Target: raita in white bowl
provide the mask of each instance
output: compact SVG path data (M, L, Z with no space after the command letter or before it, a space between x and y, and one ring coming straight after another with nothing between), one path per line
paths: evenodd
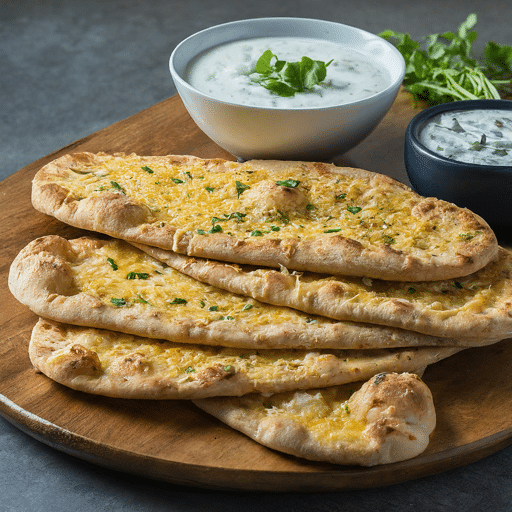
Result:
M170 71L177 89L191 117L212 140L238 158L325 160L345 152L363 140L378 124L390 108L398 92L405 70L404 60L396 49L382 38L359 29L327 21L297 18L260 18L229 23L204 30L187 38L176 47L170 58Z

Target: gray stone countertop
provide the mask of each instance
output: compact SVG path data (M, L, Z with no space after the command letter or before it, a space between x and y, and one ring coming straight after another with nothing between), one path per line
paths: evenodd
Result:
M478 49L487 40L512 45L512 11L509 0L404 1L390 0L349 2L341 0L292 0L247 2L192 0L126 0L50 0L35 1L0 2L0 153L2 160L0 179L5 178L31 162L78 139L130 116L176 93L168 72L168 58L173 48L185 37L203 28L238 19L272 16L310 17L340 22L376 33L386 29L409 33L416 39L431 33L454 32L471 11L478 15ZM30 437L0 417L0 512L37 511L262 511L266 510L370 512L402 510L427 511L512 511L512 447L462 468L388 487L359 491L302 494L236 493L194 489L138 478L92 465L54 449Z

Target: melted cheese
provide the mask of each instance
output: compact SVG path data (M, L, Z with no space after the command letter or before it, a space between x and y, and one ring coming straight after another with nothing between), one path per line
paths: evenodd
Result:
M132 156L123 158L104 156L102 164L67 170L51 179L66 188L77 199L96 196L108 192L123 193L148 207L151 212L150 224L168 223L189 233L209 234L213 227L239 239L246 239L255 236L309 240L338 234L357 240L368 248L390 244L395 250L406 250L413 254L455 252L462 242L482 236L478 231L466 232L451 223L423 219L411 214L411 210L418 201L418 196L411 191L399 189L384 182L370 184L370 178L357 179L333 173L317 172L304 168L298 163L295 168L284 170L253 169L250 165L227 162L227 171L217 172L200 164L172 165L164 160L152 160L151 167L145 166L143 158ZM263 215L253 208L250 192L265 180L275 183L294 179L301 196L306 198L306 209L300 204L282 211L279 199L274 209Z
M362 433L368 424L362 419L356 419L351 416L349 396L350 392L340 387L332 387L313 391L300 391L293 393L283 393L267 398L260 408L260 414L264 416L274 416L291 419L306 428L317 441L325 443L347 442L354 443L363 441Z
M360 304L366 307L382 307L392 299L402 303L406 306L413 306L425 313L430 311L452 315L462 312L478 314L485 313L487 309L497 307L507 294L506 290L510 288L510 280L512 276L512 253L502 250L499 258L473 274L455 279L429 282L399 282L387 281L365 278L357 278L345 277L341 280L334 277L320 279L316 276L305 274L299 278L299 282L305 283L310 294L312 288L317 288L329 282L340 282L341 286L337 297L340 302L349 302L353 304Z
M98 355L103 373L108 374L116 371L116 364L126 358L135 355L141 356L145 366L144 373L148 375L157 375L163 379L170 378L178 378L182 381L194 380L202 370L214 367L219 367L230 373L243 373L251 380L257 382L273 382L287 380L290 374L303 377L310 375L318 375L318 365L322 360L322 353L313 354L305 350L246 350L218 347L209 347L191 344L180 344L167 341L152 340L122 333L69 326L66 326L65 337L69 344L54 352L48 359L47 364L56 365L69 354L69 347L78 344L94 352Z
M293 322L298 326L313 322L332 323L332 321L318 317L313 319L287 308L271 306L240 295L235 295L200 282L166 266L130 245L120 241L113 240L106 243L99 249L92 251L87 251L70 264L78 290L99 299L105 304L111 307L132 307L136 305L156 311L168 318L192 318L195 322L205 325L213 321L242 321L248 325L260 325Z

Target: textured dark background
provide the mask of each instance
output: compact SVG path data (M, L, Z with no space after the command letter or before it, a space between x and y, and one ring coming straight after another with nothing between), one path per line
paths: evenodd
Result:
M146 108L176 93L168 71L168 58L173 48L183 39L196 31L217 24L244 18L272 16L310 17L335 21L359 27L374 33L389 29L410 33L415 39L434 32L454 31L470 12L477 12L479 37L476 46L478 50L488 38L503 43L512 44L512 5L509 0L486 2L475 0L436 0L422 1L382 0L378 1L258 0L251 2L200 0L71 0L19 1L9 0L0 2L0 152L1 158L0 175L2 179L35 160L65 145Z
M387 29L410 33L414 38L456 29L469 13L477 12L479 38L475 47L480 50L488 39L512 45L512 8L509 0L486 2L479 0L409 0L352 1L280 0L241 1L187 0L181 1L145 0L47 0L39 1L1 1L0 6L0 180L33 161L63 146L163 100L176 93L168 72L168 58L176 44L195 31L217 24L245 18L273 16L309 17L340 22L362 28L374 33ZM460 469L399 485L366 491L318 494L225 493L190 489L136 478L90 465L52 449L24 434L0 418L0 511L85 511L274 511L367 512L392 511L512 511L512 448Z

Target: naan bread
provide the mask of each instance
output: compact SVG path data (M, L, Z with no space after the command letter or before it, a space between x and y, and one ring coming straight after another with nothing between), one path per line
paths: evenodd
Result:
M453 341L391 328L341 322L317 316L307 315L289 308L269 305L204 284L169 267L125 242L111 239L101 240L89 237L68 241L58 236L51 235L33 241L21 251L12 264L9 276L9 286L14 296L40 316L66 323L107 329L150 337L167 339L178 342L228 346L242 348L372 348L448 345L454 345Z
M376 373L386 371L414 371L455 353L458 349L436 348L364 350L360 351L252 350L205 346L145 338L104 330L68 325L40 318L33 330L29 348L29 356L34 367L53 380L71 388L89 393L121 398L150 399L186 399L216 396L238 396L253 392L269 394L298 389L327 386L367 379Z
M499 249L498 257L484 268L470 275L453 280L445 280L434 282L413 282L387 281L353 277L337 277L308 273L291 273L286 270L257 269L198 258L192 258L157 248L136 244L141 249L170 266L196 279L235 293L243 294L265 303L291 307L309 314L321 315L342 321L364 322L395 327L451 339L450 343L461 346L479 346L493 343L512 336L512 252L503 248Z
M35 208L68 224L134 242L154 246L184 254L246 264L326 273L408 281L449 279L469 274L484 266L495 257L498 248L495 235L485 221L471 212L434 198L424 198L389 177L361 170L319 163L270 161L253 161L239 163L217 159L204 160L190 156L170 156L150 157L79 153L61 157L42 168L33 179L32 201Z
M409 459L423 452L429 444L429 437L435 427L436 417L431 391L418 376L407 373L403 374L388 373L375 375L350 396L351 385L285 393L266 397L259 395L249 395L238 398L210 398L193 401L198 407L267 447L310 460L325 461L337 464L370 466L391 463Z

